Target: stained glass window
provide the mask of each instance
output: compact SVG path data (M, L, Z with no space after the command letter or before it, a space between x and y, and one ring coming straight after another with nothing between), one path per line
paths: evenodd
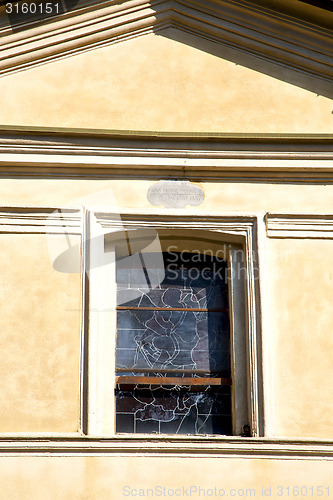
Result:
M151 259L152 267L128 267L128 259L117 259L117 304L116 381L116 431L131 433L186 434L232 434L231 409L230 336L228 306L227 269L225 261L207 253L165 252L163 256L164 266L156 267L155 260ZM152 272L157 274L160 284L152 290L146 287ZM149 260L145 254L145 263Z

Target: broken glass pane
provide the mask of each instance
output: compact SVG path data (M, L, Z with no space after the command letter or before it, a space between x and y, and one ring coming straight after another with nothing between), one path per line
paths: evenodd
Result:
M143 310L138 309L134 310L118 310L117 347L117 355L116 360L117 368L127 368L130 373L131 368L169 369L187 369L213 371L226 371L230 370L229 359L229 337L228 318L226 313L201 311L191 312L193 311Z
M208 387L203 391L192 391L188 388L174 386L170 388L163 387L155 388L139 386L130 391L116 389L117 405L117 415L116 424L117 432L142 433L200 434L231 434L230 387Z
M173 252L163 254L165 269L149 269L145 276L152 276L152 271L164 278L157 288L147 290L147 283L141 283L143 274L142 269L126 268L128 261L118 259L117 266L118 303L117 322L116 367L117 373L116 404L116 432L146 432L190 434L231 434L230 387L212 379L218 377L230 377L230 343L227 288L226 263L212 256ZM169 377L179 377L177 385Z

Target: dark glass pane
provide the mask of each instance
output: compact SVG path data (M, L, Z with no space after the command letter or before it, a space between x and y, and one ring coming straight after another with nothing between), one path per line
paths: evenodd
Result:
M226 266L225 262L208 255L164 253L164 268L141 269L140 264L143 260L137 259L137 268L127 268L129 261L125 259L117 261L118 304L124 307L117 312L116 364L118 376L143 377L149 375L156 377L217 377L230 377L230 344ZM231 434L231 403L230 386L182 385L170 386L152 385L137 385L132 378L130 385L118 385L116 392L116 432L190 434ZM149 289L149 278L153 276L156 287ZM201 373L188 373L191 369ZM146 254L144 262L150 262ZM146 381L141 377L140 384ZM185 310L170 310L172 308Z
M199 308L228 308L227 290L226 261L202 254L200 262L198 254L189 254L163 253L164 269L148 268L128 268L128 259L117 260L117 278L118 290L117 299L119 305L147 307L161 307L166 308L170 307ZM147 284L147 278L158 285L151 289ZM145 262L149 261L149 256L146 255ZM156 263L156 259L151 259L152 263Z
M229 338L228 317L226 313L214 312L171 311L163 310L158 311L136 310L122 310L118 312L117 347L117 368L168 369L190 369L214 371L226 371L230 369L229 356Z
M191 392L190 389L176 386L169 389L165 388L154 389L137 387L131 391L116 390L116 432L150 433L195 434L231 434L232 430L230 400L230 387L207 387L206 391ZM134 428L130 431L122 430L130 425Z
M116 412L116 432L133 433L135 428L134 425L135 420L135 416L133 413L129 413L125 414L126 413L117 414Z
M221 286L208 286L203 287L181 288L176 285L169 285L161 284L159 287L151 290L136 288L124 288L118 287L117 294L118 303L123 306L132 307L146 307L169 308L173 307L182 308L222 309L228 309L228 301L227 288L225 285Z

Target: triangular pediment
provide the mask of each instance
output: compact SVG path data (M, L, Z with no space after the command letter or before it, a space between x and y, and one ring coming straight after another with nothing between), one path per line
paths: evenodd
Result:
M260 1L153 1L131 0L126 2L83 3L57 17L2 27L3 36L0 53L0 91L5 104L0 111L0 123L4 125L43 126L99 129L219 132L332 133L332 112L333 75L331 66L333 47L331 34L320 15L315 24L288 11L282 12L260 5ZM291 0L289 6L300 2Z
M0 47L0 75L94 48L116 43L152 32L158 33L166 29L173 28L230 48L237 49L271 62L319 76L329 81L333 80L333 68L332 64L333 48L332 31L333 13L316 9L304 16L309 8L306 3L294 0L278 0L274 2L258 0L254 2L239 0L214 0L160 1L130 0L122 2L102 2L94 4L88 1L69 1L56 3L58 7L52 11L53 15L46 14L45 10L38 16L28 13L16 15L6 13L7 6L3 5L0 11L2 26L0 33L2 40ZM68 6L67 12L57 13L63 4ZM282 13L275 9L277 5L281 7Z

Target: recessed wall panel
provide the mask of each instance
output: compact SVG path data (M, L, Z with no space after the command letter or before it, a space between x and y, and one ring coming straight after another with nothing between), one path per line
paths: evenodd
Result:
M0 234L0 241L0 364L0 432L74 432L78 430L79 406L80 321L80 274L69 274L55 271L49 256L46 234ZM80 243L80 236L72 236L70 241ZM48 235L50 244L56 236Z

